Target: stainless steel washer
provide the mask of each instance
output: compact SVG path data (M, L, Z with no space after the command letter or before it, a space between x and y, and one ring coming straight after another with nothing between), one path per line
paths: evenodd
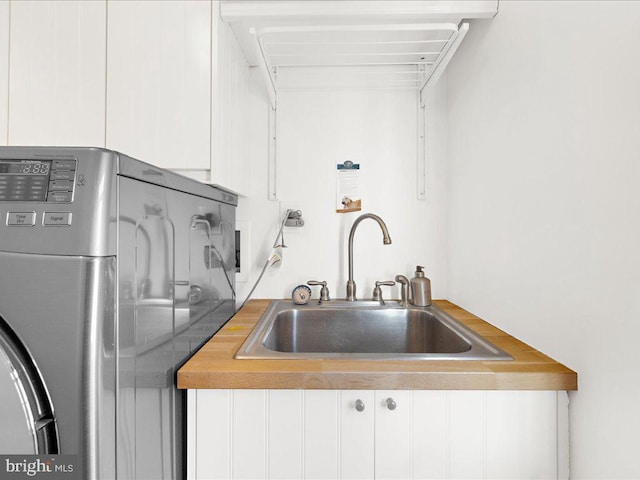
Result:
M74 474L80 480L115 479L184 479L185 394L175 388L175 373L185 360L234 314L235 230L236 196L109 150L89 148L0 147L0 426L0 456L18 455L77 456Z

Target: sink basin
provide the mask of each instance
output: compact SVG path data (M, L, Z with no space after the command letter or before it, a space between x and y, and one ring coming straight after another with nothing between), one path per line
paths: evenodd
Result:
M320 305L294 306L291 301L273 301L235 357L239 359L309 359L327 358L363 359L468 360L510 360L510 356L435 306L401 308L397 302L389 302L383 307L377 302L348 302L334 301Z

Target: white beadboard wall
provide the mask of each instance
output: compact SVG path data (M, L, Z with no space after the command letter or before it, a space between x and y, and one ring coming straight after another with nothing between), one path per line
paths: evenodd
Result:
M393 244L383 245L381 232L375 221L365 220L358 228L354 243L354 270L359 298L370 298L375 280L391 280L400 273L412 278L416 265L424 265L432 283L434 298L446 297L446 164L444 156L446 145L441 111L445 106L444 85L430 93L428 125L427 167L427 199L422 201L416 198L417 113L416 93L409 90L347 89L281 90L278 97L277 152L279 202L267 201L268 105L260 83L260 72L252 68L252 123L248 197L240 200L237 219L251 225L251 270L246 283L239 284L238 297L244 299L268 257L282 214L287 208L302 209L305 224L303 228L286 228L284 256L281 267L266 273L253 298L277 298L289 296L293 287L312 279L327 281L333 298L344 298L347 275L347 253L349 229L359 214L369 212L379 214L387 224ZM362 212L342 214L335 213L336 179L336 164L351 160L361 165ZM385 288L384 297L399 298L399 287Z
M449 167L449 300L483 317L579 372L579 391L571 394L571 477L577 479L639 479L638 433L640 429L640 384L638 380L640 321L640 93L640 2L528 2L500 2L500 13L491 21L475 21L448 69Z
M4 61L8 71L10 86L8 104L8 143L14 145L63 145L84 146L103 145L105 132L105 103L104 99L106 62L106 1L95 0L90 2L36 1L1 2L0 23L10 8L11 29L0 29L0 36L5 36L10 32L11 62L10 70L0 51L0 63ZM0 99L6 97L7 85L0 79ZM6 108L0 108L4 115Z

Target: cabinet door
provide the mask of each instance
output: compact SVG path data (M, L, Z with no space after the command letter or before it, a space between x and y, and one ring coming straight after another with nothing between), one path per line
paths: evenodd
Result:
M303 391L287 390L268 390L267 434L266 457L268 469L267 478L283 480L287 479L294 480L302 478L303 412Z
M445 391L431 390L427 391L412 391L412 447L413 457L412 462L414 478L436 479L448 478L449 426L449 392Z
M8 110L8 93L9 71L9 2L0 2L0 145L7 145Z
M340 456L338 439L340 438L339 428L340 408L341 397L340 392L333 390L304 390L304 408L303 457L304 473L303 478L321 480L339 478L339 464Z
M106 139L107 147L118 150L145 161L165 168L206 170L210 169L211 3L200 1L167 2L163 1L118 1L109 3L108 15L107 94L107 116Z
M374 436L375 398L374 390L347 390L340 392L340 474L339 478L346 479L374 479Z
M412 395L410 391L402 390L383 391L377 390L375 394L375 479L386 479L411 478L411 459L412 455L411 440Z
M189 390L190 403L188 405L188 428L192 429L188 435L188 480L194 480L200 479L219 480L231 478L233 403L233 390Z
M10 19L10 41L8 143L12 145L67 145L104 146L105 125L106 1L77 2L55 1L21 1L11 2ZM4 36L7 30L0 28L0 36ZM0 51L0 63L3 55Z
M231 450L232 454L230 469L232 479L262 479L267 478L268 420L268 390L232 390Z
M487 434L485 417L486 413L486 396L484 391L454 391L449 393L449 424L448 428L449 448L449 473L452 478L484 478L485 445Z
M212 143L211 181L241 193L247 190L248 171L251 167L248 162L248 136L251 117L248 112L250 68L229 24L221 21L218 15L214 15L212 31L213 44L212 123L211 137ZM218 2L214 2L214 8L219 9Z

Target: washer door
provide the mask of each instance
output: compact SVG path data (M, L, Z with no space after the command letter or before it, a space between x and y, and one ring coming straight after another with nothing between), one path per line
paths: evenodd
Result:
M0 316L0 424L2 428L0 434L0 454L59 454L57 428L51 404L45 387L37 368L28 352L6 322Z

